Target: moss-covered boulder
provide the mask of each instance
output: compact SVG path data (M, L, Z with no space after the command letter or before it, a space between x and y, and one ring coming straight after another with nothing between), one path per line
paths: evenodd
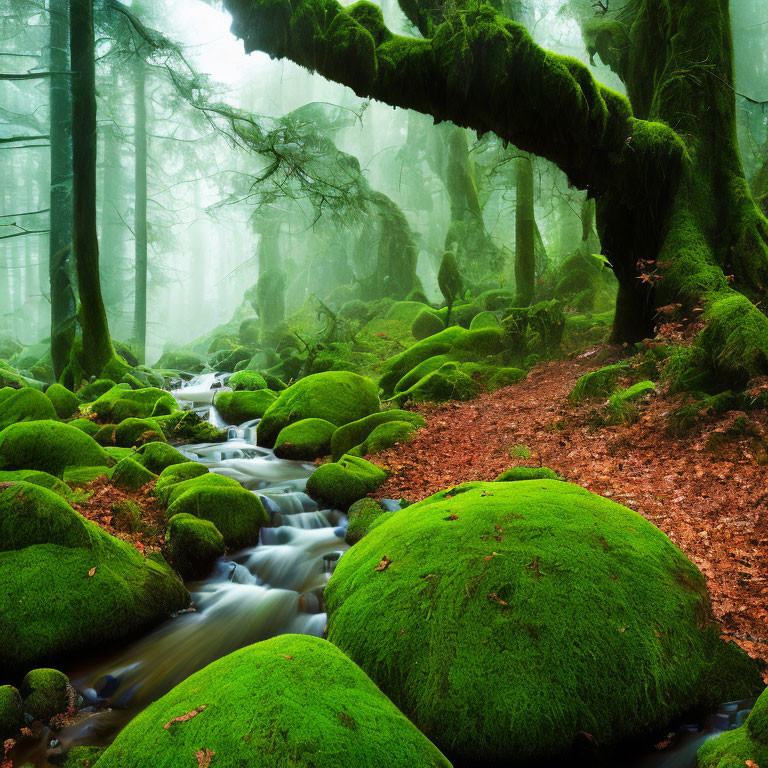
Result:
M472 399L478 396L482 390L481 386L473 379L462 371L460 365L454 362L446 362L436 370L424 376L407 389L396 394L392 399L401 405L409 401L418 403L423 402L444 402L453 400L464 401Z
M0 615L3 619L0 623L0 679L56 658L63 658L90 648L102 648L147 629L188 604L189 595L162 559L146 558L130 545L109 535L98 526L82 517L54 492L21 481L0 489Z
M311 461L326 456L330 453L331 439L337 428L334 424L323 419L311 418L301 420L290 424L281 430L275 442L275 455L282 459Z
M18 732L25 724L25 719L21 696L18 690L14 687L10 685L2 685L0 688L0 744L7 739L15 737Z
M138 389L132 389L125 385L116 385L103 394L90 405L90 409L103 421L118 422L128 418L137 418L141 419L150 417L170 414L178 410L178 406L172 395L165 391L160 389L149 387Z
M56 413L60 419L67 419L74 415L78 410L81 402L75 394L61 384L55 383L46 389L45 395L51 402L55 409Z
M238 424L255 419L260 419L276 400L277 394L268 389L261 389L254 391L245 390L230 392L222 392L216 396L214 404L225 422L232 424Z
M170 519L165 538L168 556L173 567L186 579L201 577L207 573L215 560L224 555L226 548L223 536L213 523L186 513L178 513Z
M373 523L380 520L388 514L382 505L374 499L366 497L355 502L351 505L347 513L348 521L348 525L345 537L345 542L351 546L358 542L368 531Z
M47 489L52 491L66 500L71 500L73 497L73 493L69 486L61 479L54 476L46 472L35 470L15 470L13 471L0 471L0 484L24 481Z
M200 373L207 367L205 356L192 351L183 349L166 349L156 364L157 368L194 373Z
M630 367L624 363L619 363L590 372L580 377L569 396L569 400L573 403L577 403L591 399L606 399L616 390L620 377L625 376L630 372Z
M283 635L234 652L197 672L135 717L98 761L99 768L145 768L149 765L184 766L198 752L215 754L211 762L212 768L239 768L244 765L265 768L353 768L451 768L447 760L346 656L325 640L303 635ZM187 715L185 721L173 720Z
M133 457L137 462L153 473L159 475L162 471L168 467L188 462L190 460L174 448L166 443L162 442L151 442L142 446Z
M14 424L5 428L0 434L0 469L10 470L19 469L36 469L60 477L67 466L109 466L112 461L103 449L95 440L80 430L63 423L46 420Z
M228 383L233 391L255 391L268 388L266 380L259 372L251 370L242 370L232 375Z
M97 443L103 447L111 446L115 446L115 430L117 425L111 424L107 424L101 426L93 436L93 438Z
M98 758L104 753L105 747L87 746L77 745L70 748L67 752L63 762L59 763L60 768L95 768Z
M126 490L138 490L154 480L158 477L148 469L130 457L125 457L116 464L111 474L111 482L117 487Z
M155 486L155 492L161 504L167 507L175 501L183 494L192 489L211 488L224 488L243 489L241 485L232 478L215 473L206 472L201 474L193 474L190 478L177 479L172 483L166 485L160 484L160 490ZM181 469L187 465L178 465Z
M581 731L591 734L601 746L610 747L625 739L655 733L686 712L754 694L763 686L754 664L735 644L722 641L713 618L704 578L693 564L654 526L637 513L574 485L550 479L503 483L469 483L442 492L396 513L375 527L340 559L325 591L329 639L354 660L449 757L490 764L541 764L567 754Z
M280 431L290 424L303 419L314 418L325 419L338 427L359 419L379 410L380 406L376 384L371 380L357 374L345 371L329 371L304 377L284 391L267 411L257 431L258 444L272 447Z
M184 412L177 412L169 416L155 418L160 424L166 437L170 440L199 443L210 442L220 442L226 439L227 431L219 429L209 422L201 418L197 413L188 411Z
M48 668L40 668L29 671L24 678L20 689L20 693L23 699L24 710L36 720L46 723L54 716L65 712L70 705L74 692L66 675L56 669Z
M57 414L50 400L39 390L29 387L24 387L20 389L6 387L0 390L0 430L12 424L22 422L46 420L54 420L58 418Z
M419 429L425 425L425 420L418 413L396 409L391 409L372 414L338 428L334 433L331 440L331 453L334 461L338 461L342 455L364 442L377 426L390 422L406 422Z
M154 442L165 442L164 434L160 423L153 419L126 418L115 426L113 437L114 444L119 447L131 447Z
M116 382L110 379L96 379L78 390L77 394L82 402L89 403L97 399L115 386Z
M210 521L220 531L226 545L231 548L239 548L257 544L261 527L269 523L269 518L259 498L254 494L240 487L234 487L210 482L216 475L209 474L171 486L173 499L168 507L167 512L169 518L181 513L189 514L201 519ZM185 486L184 491L175 495L173 491Z
M154 490L159 499L166 496L169 492L170 487L180 482L204 475L209 474L209 469L200 463L189 461L177 464L173 464L167 467L160 472Z
M409 442L418 428L411 422L397 420L378 425L362 443L351 450L352 455L364 456L375 454L388 449L399 443Z
M698 768L738 768L768 765L768 689L766 689L759 698L744 724L735 730L724 733L704 743L697 753Z
M81 430L93 438L98 433L101 427L98 423L89 419L82 417L66 422L71 426Z
M494 481L497 482L512 482L528 480L539 480L543 479L558 480L563 479L553 470L546 467L533 467L517 466L508 469L497 476Z
M423 308L416 317L411 327L411 332L416 340L422 340L438 333L446 328L444 322L436 312L428 308Z
M345 511L356 501L373 492L386 480L387 474L384 470L372 463L358 457L345 454L336 462L325 464L317 468L307 481L306 491L309 496L319 503L328 507Z

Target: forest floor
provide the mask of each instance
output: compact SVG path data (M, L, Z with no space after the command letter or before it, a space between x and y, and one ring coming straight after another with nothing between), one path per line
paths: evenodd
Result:
M665 394L663 389L644 407L637 423L617 427L599 426L599 404L569 404L568 396L580 375L614 361L621 351L603 348L566 361L543 364L532 370L525 381L471 401L416 407L428 422L412 441L377 455L375 461L393 472L377 496L416 501L452 485L474 480L489 481L511 465L548 466L568 480L635 510L661 529L699 568L706 578L715 615L722 625L723 635L768 665L768 489L766 469L751 440L726 437L729 427L741 414L733 412L718 417L704 416L698 425L683 436L674 436L665 429L670 412L680 404L680 398ZM768 435L768 412L751 412L748 417L762 435ZM713 433L724 440L707 439Z

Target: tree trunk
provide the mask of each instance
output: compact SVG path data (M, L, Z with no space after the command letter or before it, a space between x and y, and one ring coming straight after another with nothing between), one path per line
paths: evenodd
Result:
M515 238L516 242L515 265L516 293L515 305L519 307L529 306L534 300L536 267L535 258L534 182L532 160L528 154L517 159L516 188L516 217Z
M135 154L135 212L134 223L135 245L135 275L134 336L136 348L136 357L141 364L146 362L147 293L147 139L146 116L146 68L143 60L138 58L135 67L134 107L135 111L134 130Z
M72 200L68 187L72 172L72 121L69 79L66 75L54 75L49 78L50 98L50 212L49 267L51 326L51 353L54 376L58 379L69 361L74 335L75 298L70 279ZM56 72L66 72L69 68L68 43L69 31L68 0L50 0L50 70Z
M283 320L285 316L285 277L282 269L279 246L280 222L277 217L265 217L261 222L259 230L261 237L259 245L259 271L257 285L257 307L262 340L268 341L272 333Z

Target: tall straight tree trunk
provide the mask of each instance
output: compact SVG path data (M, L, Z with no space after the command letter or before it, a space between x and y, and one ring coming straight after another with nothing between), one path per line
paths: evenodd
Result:
M516 292L515 305L521 307L529 306L533 301L535 289L535 235L533 167L530 155L526 154L516 160L516 243L515 266Z
M68 362L74 335L75 298L70 279L72 200L67 185L72 174L72 110L69 79L67 75L52 75L50 79L50 209L49 270L51 317L51 352L54 375L58 380ZM68 43L69 34L68 17L68 0L50 0L50 69L54 72L66 72L69 68Z
M75 385L80 377L103 374L115 378L126 367L117 360L112 344L102 297L99 272L99 255L96 216L96 184L97 146L93 9L93 0L70 0L70 50L72 77L72 109L73 125L77 127L72 136L73 178L73 220L72 241L79 291L79 318L82 331L82 350L79 361L79 370L72 369L70 378Z
M146 358L147 296L147 140L146 117L146 70L144 61L139 58L135 66L134 112L135 172L135 216L134 223L135 245L135 277L134 336L136 347L136 357L143 364Z
M119 213L123 198L123 171L120 159L120 150L117 137L117 127L108 123L103 132L102 206L101 212L100 247L100 264L103 296L107 313L110 318L121 317L127 291L124 258L124 239L125 227ZM112 81L116 88L117 83Z

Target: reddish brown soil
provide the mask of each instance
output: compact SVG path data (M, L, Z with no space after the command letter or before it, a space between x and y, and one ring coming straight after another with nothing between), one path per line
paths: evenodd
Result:
M699 567L706 577L716 617L722 622L724 635L738 643L755 658L768 661L768 470L759 464L748 441L733 440L715 452L706 448L706 437L713 432L723 432L739 413L706 418L685 437L674 437L665 430L669 413L680 400L661 393L643 407L639 422L626 427L599 427L595 418L600 404L572 406L566 398L581 374L607 364L612 350L601 350L578 359L545 364L533 370L523 382L469 402L418 406L428 423L411 441L376 456L376 462L392 469L392 476L376 495L415 501L459 482L494 479L501 471L515 465L546 466L558 471L564 478L634 509L664 531ZM763 435L768 435L768 413L761 411L748 414ZM526 452L519 446L526 446L531 453L528 459L515 458Z

